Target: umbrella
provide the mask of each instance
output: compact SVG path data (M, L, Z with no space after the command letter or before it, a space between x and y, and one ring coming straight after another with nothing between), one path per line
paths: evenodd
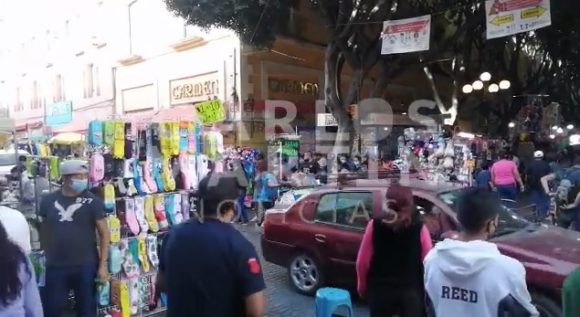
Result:
M84 135L77 133L60 133L53 137L48 141L48 143L53 144L70 145L84 142L85 138Z

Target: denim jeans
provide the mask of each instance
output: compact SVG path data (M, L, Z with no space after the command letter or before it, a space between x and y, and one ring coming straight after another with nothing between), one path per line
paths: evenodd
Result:
M242 222L242 223L246 223L249 221L247 208L245 205L245 201L246 193L247 192L243 191L238 198L238 220Z
M550 197L542 190L535 189L531 191L531 198L536 207L536 214L538 218L542 219L547 217L550 206Z
M61 317L66 305L70 289L74 291L76 306L75 308L77 317L96 317L97 310L96 295L96 285L95 281L97 273L97 264L66 267L47 267L46 272L46 282L42 295L45 317Z
M515 201L517 200L517 186L514 184L510 184L508 185L499 185L495 187L497 187L497 191L500 199L507 199Z

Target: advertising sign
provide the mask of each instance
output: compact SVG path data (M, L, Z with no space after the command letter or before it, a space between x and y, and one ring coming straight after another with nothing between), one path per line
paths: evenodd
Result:
M226 115L224 105L222 101L218 100L213 100L204 102L194 105L200 118L202 124L212 124L222 122L226 120Z
M551 25L551 21L550 0L487 0L486 4L487 39L493 39L508 36L519 33L531 31Z
M64 102L58 102L46 106L45 125L52 127L57 126L69 123L72 121L72 101L62 101Z
M405 53L412 52L429 50L431 23L431 16L428 15L418 17L405 19L386 21L384 22L382 36L382 55Z
M286 140L282 140L282 155L289 157L299 157L300 143L298 140L288 140L284 139Z
M171 105L200 102L217 97L223 99L223 83L220 79L218 71L206 74L180 79L170 81L170 99Z
M318 113L317 116L317 126L320 127L338 126L338 123L336 119L332 114L328 113Z

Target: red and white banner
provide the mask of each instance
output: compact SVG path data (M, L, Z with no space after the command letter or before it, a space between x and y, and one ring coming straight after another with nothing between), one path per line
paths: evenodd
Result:
M381 35L382 39L382 53L383 55L404 53L429 50L431 23L431 16L428 15L418 17L398 20L385 21L383 27L383 31Z
M530 31L551 25L551 21L550 0L487 0L486 4L487 39L498 38L524 32Z

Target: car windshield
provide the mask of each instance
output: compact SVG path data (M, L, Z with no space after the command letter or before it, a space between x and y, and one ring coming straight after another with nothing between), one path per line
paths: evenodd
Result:
M275 204L275 208L282 209L291 207L295 203L316 189L316 187L307 187L303 188L292 189L282 194Z
M7 166L16 165L17 161L17 158L16 158L14 153L1 153L0 156L0 166Z
M512 210L504 206L503 205L499 212L498 217L498 227L495 236L499 236L515 232L525 228L529 228L532 223L527 220L516 213ZM457 191L452 191L444 193L439 195L439 198L444 202L453 208L454 212L456 209L456 204L462 192L461 189Z

